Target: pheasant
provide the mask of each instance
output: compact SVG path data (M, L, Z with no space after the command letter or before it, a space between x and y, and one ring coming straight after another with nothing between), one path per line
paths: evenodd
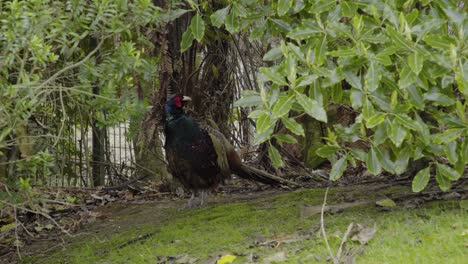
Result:
M165 127L165 151L169 169L173 176L179 180L185 188L192 192L191 198L188 203L188 207L193 207L193 201L197 192L201 191L201 206L203 206L207 191L215 189L221 183L233 173L242 178L248 179L275 186L288 185L298 186L297 184L244 164L235 149L221 132L200 122L185 114L184 106L192 98L179 94L171 96L166 102L165 107L166 118Z

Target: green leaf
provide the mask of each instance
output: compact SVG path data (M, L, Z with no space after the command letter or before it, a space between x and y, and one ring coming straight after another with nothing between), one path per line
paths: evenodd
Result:
M349 57L356 56L357 54L355 49L353 48L349 48L347 49L341 49L330 51L327 52L327 55L334 57Z
M425 42L432 47L444 51L450 50L452 45L456 44L453 38L448 37L441 34L434 34L432 35L427 35L423 37L423 41Z
M229 4L228 6L222 9L218 10L210 16L211 21L213 26L220 28L224 23L229 12L230 6Z
M389 55L381 54L381 53L375 56L375 60L379 63L385 66L390 66L394 63L393 62Z
M287 96L280 98L274 105L272 112L272 117L274 118L278 118L283 116L289 113L290 110L294 101L293 98L295 97L291 96Z
M238 100L235 102L234 103L234 107L247 107L258 106L262 104L262 99L260 95L256 94L257 95L249 95L243 96Z
M458 160L457 148L457 144L458 145L456 141L453 141L443 146L444 152L447 158L451 164L456 164Z
M258 119L261 115L265 113L265 110L255 110L251 112L248 116L248 118L253 119Z
M297 122L292 118L283 117L281 119L284 125L293 133L297 135L304 136L305 136L303 127L302 126L302 125Z
M386 116L386 114L384 113L376 113L367 120L366 125L367 128L372 128L380 124L385 120Z
M342 177L343 173L347 166L347 156L344 156L341 158L333 164L333 165L330 172L330 180L335 181Z
M192 45L194 38L193 34L192 36L192 32L191 28L189 28L183 33L181 43L181 52L183 52L190 48Z
M410 67L406 65L404 65L401 70L399 75L399 79L398 84L400 89L403 89L411 85L413 85L415 84L416 76L412 71Z
M270 159L271 160L274 167L277 168L284 166L284 163L282 159L281 155L277 149L271 143L268 150L268 154Z
M325 0L319 0L314 2L312 6L309 11L309 12L317 14L323 13L322 12L330 10L336 4L335 1Z
M272 134L274 130L272 126L268 129L268 130L262 133L259 133L257 132L254 139L254 144L257 145L261 144L270 139Z
M396 115L395 116L395 120L396 120L402 125L409 129L416 131L421 131L422 129L422 128L418 122L414 120L411 119L408 115L404 114L398 114Z
M231 11L229 15L226 18L225 25L227 30L231 33L235 33L239 32L240 28L240 23L238 18L235 13L236 12Z
M203 39L204 34L205 30L205 23L200 15L201 14L197 14L192 18L191 22L191 26L190 27L192 31L192 33L195 39L199 42Z
M284 16L289 10L292 6L293 2L292 0L279 0L278 2L277 9L277 13L279 17Z
M420 170L415 176L412 182L412 188L413 192L419 192L423 190L427 185L429 181L430 177L430 166L429 166L424 169Z
M312 75L309 75L298 78L298 82L297 87L301 87L310 85L311 84L316 80L318 79L318 76L314 74L310 74Z
M366 74L365 83L368 90L368 91L372 92L376 90L379 86L380 81L382 77L382 74L379 68L379 67L378 63L373 60L371 60Z
M321 37L321 41L319 41L320 45L317 45L315 48L315 64L318 66L322 65L325 61L327 50L327 35L324 35L322 39Z
M317 37L317 36L321 31L321 30L318 26L316 27L312 27L308 25L304 25L296 28L287 34L287 37L296 40L303 40L308 39L313 37Z
M298 143L295 137L292 136L288 134L275 134L274 136L279 142L292 144L296 144Z
M351 94L350 92L351 100L351 104L354 109L356 109L362 106L362 102L364 95L362 91L357 89L353 89L355 88L351 89Z
M288 55L285 62L285 68L287 72L287 77L293 88L295 87L297 71L296 68L296 63L295 58L292 54L288 54Z
M258 133L262 133L266 131L270 128L272 124L272 120L270 116L266 113L263 113L258 119L256 123L257 134Z
M440 105L445 106L450 106L454 104L455 104L455 100L444 94L436 92L431 92L433 93L428 93L424 94L424 99L429 100L427 101L432 101Z
M412 71L417 75L420 73L423 67L424 59L422 55L418 52L417 52L410 54L408 57L408 64Z
M408 93L411 104L418 109L423 109L425 105L424 103L423 96L420 90L420 89L413 85L409 85L406 89Z
M393 41L396 46L402 48L415 52L415 50L412 45L414 45L408 41L397 31L393 28L391 27L387 27L386 30L387 33Z
M436 172L436 181L438 182L439 186L442 191L446 191L450 189L451 185L451 184L450 180L445 177L440 173L439 169L437 169Z
M352 156L361 161L365 161L366 159L367 154L366 153L364 150L355 148L351 148L350 151L350 152L352 155Z
M326 123L327 121L327 117L325 109L316 101L311 99L307 96L301 93L297 92L296 94L296 98L298 102L303 108L306 113L312 117L318 120Z
M410 157L412 153L412 148L409 146L407 146L405 147L399 151L397 158L395 162L395 166L394 170L397 175L399 175L405 172L407 168Z
M366 157L366 163L368 171L374 175L379 175L381 172L381 165L374 149L374 147L372 147L368 153Z
M402 126L394 119L391 125L387 126L387 132L390 139L395 145L396 147L400 147L407 135L407 130Z
M282 48L278 46L278 47L273 48L266 53L263 57L263 60L266 61L274 61L282 57L283 55L281 49Z
M375 150L377 157L383 169L393 174L395 173L395 168L394 170L395 165L392 161L388 150L382 147L376 147Z
M466 131L465 129L455 128L450 128L441 133L436 135L434 138L434 143L437 144L446 144L455 140L460 137Z
M438 173L445 177L446 179L453 180L453 181L458 180L461 176L456 170L444 164L438 163L437 164L437 169Z
M343 1L342 3L341 1L342 13L343 11L343 16L347 17L351 17L350 18L354 16L357 10L357 6L351 1Z
M280 74L273 68L271 68L261 67L260 70L267 78L278 85L287 86L288 84L285 79L285 77Z
M336 153L340 148L337 146L328 145L324 145L316 150L316 154L321 157L326 158L330 157Z

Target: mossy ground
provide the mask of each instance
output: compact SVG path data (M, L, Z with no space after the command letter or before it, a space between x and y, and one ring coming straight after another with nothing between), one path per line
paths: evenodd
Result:
M121 205L120 209L114 212L112 207L105 209L113 214L108 218L88 228L87 233L72 240L66 248L44 256L38 256L24 261L38 263L156 263L158 258L183 254L198 259L197 263L203 263L219 255L230 253L238 256L234 263L246 263L250 255L257 255L259 263L278 252L285 252L286 259L280 263L325 263L328 256L324 241L318 231L320 220L320 214L304 217L301 213L302 206L321 206L325 189L309 189L285 193L271 193L233 198L210 198L214 200L220 200L198 209L183 209L183 201L167 203L163 206L154 204L136 205ZM467 210L460 207L460 201L429 202L416 209L406 209L399 205L391 210L383 210L374 204L374 200L405 189L400 187L371 192L366 191L366 187L342 187L329 190L328 205L343 203L343 197L352 195L356 201L371 201L367 205L349 207L339 212L325 214L325 223L329 241L335 254L347 227L351 222L378 227L377 233L356 259L358 263L464 263L468 257L468 223ZM359 247L358 242L349 242L348 247ZM273 244L263 245L262 241L273 241ZM145 238L136 241L139 236Z

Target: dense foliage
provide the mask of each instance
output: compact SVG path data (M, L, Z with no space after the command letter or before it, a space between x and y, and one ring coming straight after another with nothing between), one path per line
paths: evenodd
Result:
M460 178L468 161L466 98L468 94L468 23L465 4L453 0L393 1L374 0L342 1L320 0L316 1L286 0L260 2L251 0L231 1L225 8L204 15L202 6L192 5L197 13L192 19L190 27L184 34L181 46L185 49L191 45L193 40L203 41L206 24L224 28L231 33L248 34L251 40L260 40L272 47L262 58L273 66L261 68L259 78L260 91L247 91L237 105L255 107L249 118L256 120L257 127L255 143L259 144L275 138L279 142L296 142L291 136L273 133L275 125L280 122L294 134L304 137L304 128L293 118L295 114L305 113L322 122L327 122L327 108L332 105L342 105L359 114L349 128L338 124L331 126L325 139L327 143L317 151L318 155L329 158L333 164L330 177L333 181L339 179L348 165L361 161L365 163L369 172L376 175L384 171L394 174L401 174L406 171L410 160L429 159L428 166L418 172L413 181L413 191L421 191L428 184L431 169L436 171L435 176L442 190L450 189L451 182ZM275 166L281 166L283 162L277 149L270 143L269 155ZM355 147L352 143L358 141L367 142L367 147Z
M134 88L137 78L141 89L148 90L152 87L157 69L157 58L148 52L153 46L150 36L144 34L162 22L164 18L150 0L124 1L54 1L33 0L29 1L3 1L0 5L0 145L0 155L6 155L5 151L19 144L21 155L17 172L23 176L24 169L47 168L53 160L49 158L51 154L46 148L34 149L35 140L42 137L54 138L55 145L65 132L63 124L71 114L84 116L81 120L92 116L99 126L109 125L128 120L128 113L137 113L141 117L143 105L136 100ZM53 122L42 125L45 132L39 135L31 135L26 126L33 121L45 116ZM62 127L54 130L54 122L62 123Z

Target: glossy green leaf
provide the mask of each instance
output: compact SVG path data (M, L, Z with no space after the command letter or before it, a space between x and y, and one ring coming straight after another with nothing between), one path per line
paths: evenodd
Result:
M446 106L450 106L454 104L455 104L455 100L444 94L436 92L431 92L433 93L428 93L424 94L424 99L429 100L427 101L432 101L435 103L439 105Z
M366 159L366 163L368 171L374 175L379 175L381 172L381 165L377 156L376 152L373 147L372 147L368 153L367 154Z
M282 57L283 55L282 50L281 52L281 47L275 47L270 50L263 56L263 60L266 61L273 61L278 59Z
M388 150L384 148L380 147L378 147L374 148L375 151L380 164L384 170L393 174L395 173L395 163L392 161Z
M415 176L412 182L412 188L413 192L419 192L423 190L427 185L430 179L430 166L419 171Z
M456 164L458 160L457 145L458 145L457 141L452 141L443 146L444 151L447 158L452 165Z
M400 147L407 135L407 130L402 126L395 120L390 124L392 125L387 126L387 132L390 139L395 145L396 147Z
M351 1L343 1L339 4L341 4L342 11L344 16L347 17L353 17L355 14L357 10L357 6Z
M313 74L305 76L304 76L297 79L298 85L297 83L297 87L301 87L311 85L314 81L318 79L318 76Z
M317 0L316 2L315 0L310 9L309 12L318 14L331 9L336 4L334 1L324 0Z
M238 100L234 103L234 107L248 107L257 106L262 104L262 100L261 96L257 94L258 95L249 95L243 96Z
M409 129L417 131L421 131L422 129L422 128L419 124L419 123L409 117L408 115L404 114L398 114L396 115L395 116L395 120L397 120L400 124Z
M368 91L372 92L376 90L379 86L379 85L382 75L381 71L380 71L378 63L373 60L371 60L366 74L365 83Z
M193 37L199 42L201 41L204 35L205 31L205 23L200 15L201 14L197 14L192 18L190 27L192 31Z
M253 119L258 119L261 115L265 113L265 111L263 110L255 110L251 112L248 116L248 118Z
M426 35L422 40L432 47L440 50L445 51L449 50L451 47L451 45L455 44L455 43L452 38L439 34L435 34L431 35Z
M269 80L279 85L283 85L284 86L288 85L284 76L283 76L274 69L273 68L269 68L261 67L260 70Z
M229 12L230 6L230 5L222 9L218 10L210 16L211 21L212 25L219 28L220 27L223 25Z
M297 144L298 142L296 138L291 135L287 134L283 134L279 133L281 134L275 134L274 137L275 138L280 142L285 143L293 144Z
M183 33L181 43L181 52L183 52L189 49L192 45L194 38L191 28L189 28Z
M326 123L327 121L327 115L325 110L317 101L313 100L306 95L301 93L296 93L296 97L297 101L303 108L306 113L312 117L318 120Z
M408 146L405 146L399 151L396 159L394 163L395 165L394 170L397 175L399 175L403 173L407 170L409 160L412 154L412 148Z
M342 177L343 173L347 166L347 156L343 156L337 161L333 164L330 173L330 180L335 181Z
M301 124L300 124L295 120L293 118L289 118L283 117L281 119L284 125L293 133L297 135L304 136L305 136L304 131L304 130Z
M268 130L272 124L272 120L270 116L266 113L262 113L264 114L260 115L256 123L256 127L257 133L262 133Z
M319 45L316 46L315 51L315 64L319 66L323 64L325 61L327 50L327 39L326 35L322 37L319 42Z
M283 116L289 113L290 110L294 101L294 97L292 96L285 96L277 100L277 101L274 105L272 112L272 117L274 118L278 118Z
M440 189L443 191L448 191L450 189L451 185L451 184L450 180L445 177L440 173L439 169L437 169L436 172L436 180L438 184Z
M270 144L269 147L268 151L268 155L274 167L277 168L284 166L284 163L282 159L281 155L277 149L277 148Z
M272 125L271 127L264 132L262 133L256 133L254 140L254 144L257 145L258 145L265 142L271 138L273 132L274 130Z
M337 146L328 145L324 145L316 150L316 154L321 157L326 158L330 157L336 153L340 148Z
M236 14L234 14L236 13L231 11L229 15L226 18L225 25L227 30L231 33L236 33L240 31L240 23L238 18Z
M408 64L412 71L417 75L420 73L423 67L424 59L422 55L418 52L417 52L410 54L408 57Z
M397 47L403 48L410 51L415 52L415 50L412 43L405 39L405 37L399 32L393 28L391 27L387 27L387 33Z
M294 29L286 35L288 36L286 37L296 40L303 40L308 39L313 37L317 37L321 30L319 27L312 27L308 25L306 26L300 26Z
M288 13L289 9L292 7L293 1L291 0L279 0L277 6L277 12L278 16L283 16Z
M456 170L452 168L447 165L439 163L437 163L437 169L438 173L445 177L446 179L451 180L458 180L461 176Z
M367 120L366 125L367 128L372 128L380 124L385 120L386 116L386 114L384 113L376 113Z

